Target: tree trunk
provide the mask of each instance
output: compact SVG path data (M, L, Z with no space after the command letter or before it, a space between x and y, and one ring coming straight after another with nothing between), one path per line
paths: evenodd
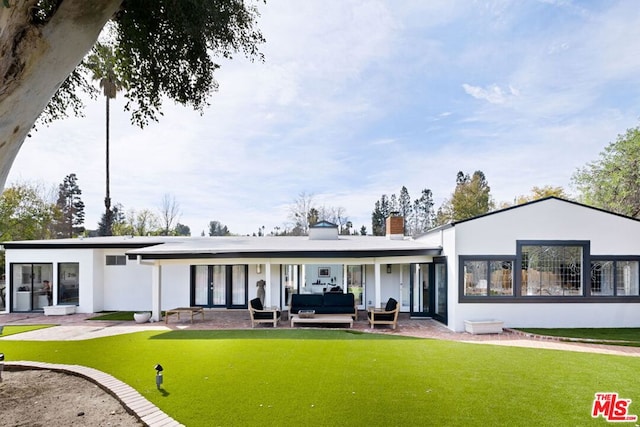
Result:
M55 92L95 43L102 29L106 23L120 7L123 0L60 0L57 9L49 21L43 24L33 24L31 12L39 0L10 1L11 6L7 8L0 5L0 191L4 188L8 174L21 146L35 122Z

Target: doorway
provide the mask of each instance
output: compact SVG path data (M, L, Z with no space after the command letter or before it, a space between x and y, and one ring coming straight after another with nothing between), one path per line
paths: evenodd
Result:
M410 279L412 282L410 286L411 292L411 317L430 317L446 323L447 319L447 269L445 257L437 257L432 263L412 264Z
M191 305L209 308L219 308L236 309L247 308L248 280L248 265L199 265L191 267L191 293L190 297Z
M11 284L13 292L12 305L12 311L18 312L37 311L43 311L44 307L50 305L51 288L53 281L53 264L37 264L11 264Z

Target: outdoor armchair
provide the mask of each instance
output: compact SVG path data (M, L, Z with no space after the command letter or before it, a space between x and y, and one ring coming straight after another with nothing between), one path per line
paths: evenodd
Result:
M281 312L276 309L264 309L262 303L259 298L255 298L250 301L249 305L249 309L251 320L252 328L254 328L256 323L272 323L275 328L281 316Z
M369 308L367 314L369 323L371 328L374 328L374 325L378 325L382 324L387 325L391 325L394 330L397 326L397 322L399 311L399 305L397 301L393 298L389 298L384 310L377 309L373 308Z

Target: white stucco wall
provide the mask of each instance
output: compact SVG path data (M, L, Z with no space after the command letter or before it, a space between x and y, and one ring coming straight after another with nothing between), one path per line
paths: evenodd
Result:
M34 249L30 250L14 250L6 252L6 263L8 271L7 280L7 307L13 307L13 292L10 292L10 281L11 265L18 263L37 263L52 264L53 268L53 293L54 301L57 301L58 281L58 263L79 263L79 298L80 302L76 309L76 312L83 313L90 313L94 312L94 306L95 302L93 297L94 293L93 289L94 275L94 251L85 249L59 249L54 251L41 249Z
M450 231L454 236L455 248L445 243L444 252L448 257L449 291L449 328L458 331L464 331L464 320L498 319L504 321L506 327L640 327L640 303L530 303L499 303L458 303L458 255L516 255L516 240L573 240L590 241L592 255L617 255L640 256L640 222L559 200L552 199L531 204L458 224Z

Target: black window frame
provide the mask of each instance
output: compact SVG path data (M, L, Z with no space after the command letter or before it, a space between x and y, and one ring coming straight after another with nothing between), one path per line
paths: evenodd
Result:
M593 262L608 262L610 261L614 263L614 272L613 295L589 295L595 298L620 298L625 300L632 298L640 298L640 290L638 295L617 295L618 280L617 273L617 262L636 262L640 263L640 256L612 256L596 255L590 257L590 272L591 270L591 266ZM589 287L589 292L591 292L591 287L592 283L590 274ZM640 281L640 267L638 270L638 281Z
M105 255L105 266L126 266L127 261L126 256L127 255ZM111 259L115 261L111 263L109 261Z
M538 303L542 304L555 303L640 303L640 295L616 295L617 288L613 295L592 295L591 290L591 261L640 261L640 256L634 255L591 255L591 242L587 240L516 240L516 255L458 255L458 303ZM517 273L522 270L522 246L582 246L581 272L582 288L581 295L548 296L522 295L521 291L522 285L522 274ZM503 295L464 295L464 261L481 261L510 260L514 260L513 269L513 296ZM640 267L638 273L640 277Z
M458 268L459 272L459 296L461 297L461 301L495 299L503 300L503 299L508 298L513 299L516 284L515 275L515 263L516 257L513 255L460 255ZM480 262L487 262L487 291L486 295L465 295L464 272L464 264L469 261ZM497 261L506 261L512 263L512 295L491 295L490 290L491 289L490 282L491 284L490 276L491 274L490 263Z

